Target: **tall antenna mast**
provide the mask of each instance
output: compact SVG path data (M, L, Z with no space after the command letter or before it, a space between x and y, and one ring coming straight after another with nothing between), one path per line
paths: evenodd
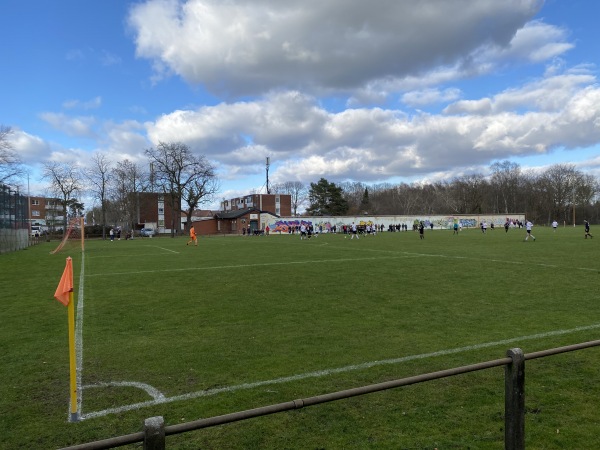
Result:
M269 177L269 171L270 161L270 157L267 156L266 159L266 186L267 194L270 194Z

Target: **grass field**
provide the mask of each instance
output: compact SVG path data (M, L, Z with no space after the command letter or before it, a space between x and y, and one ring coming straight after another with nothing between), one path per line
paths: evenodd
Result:
M58 243L43 243L24 251L0 256L2 299L0 412L1 448L18 449L56 448L140 431L145 418L161 414L169 425L503 357L508 348L519 347L526 353L600 338L600 262L597 239L583 239L583 228L533 228L537 241L524 242L525 230L463 231L456 237L449 231L426 231L424 241L415 232L385 233L350 241L342 235L323 235L303 242L296 236L242 237L200 237L198 247L187 247L185 237L86 242L85 256L74 247L55 255L48 254ZM370 448L408 449L503 448L504 375L502 367L166 438L168 449L307 449ZM600 382L600 349L595 348L528 362L526 373L526 444L531 449L600 448ZM68 255L73 257L81 339L82 422L68 423L69 370L66 308L52 298Z

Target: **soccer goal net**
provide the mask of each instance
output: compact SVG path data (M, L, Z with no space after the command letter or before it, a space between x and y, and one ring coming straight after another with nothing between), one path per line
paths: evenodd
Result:
M57 253L66 248L72 249L76 249L80 246L81 251L84 251L84 217L79 217L77 218L73 218L69 220L67 228L59 245L52 251L49 253L53 254Z

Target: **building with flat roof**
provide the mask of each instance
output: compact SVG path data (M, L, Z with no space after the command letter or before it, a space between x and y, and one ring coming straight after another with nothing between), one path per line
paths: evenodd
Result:
M255 234L263 231L267 222L281 216L291 216L291 194L250 194L245 196L234 198L221 202L220 211L214 213L211 217L193 218L194 228L199 235L234 234Z
M34 196L30 196L29 201L28 222L32 225L41 226L44 231L53 231L62 228L64 223L65 209L58 198L53 198Z
M266 211L277 216L291 216L292 211L291 206L291 195L287 194L251 194L244 196L222 201L220 209L222 213L227 213L250 208L254 208L262 211Z

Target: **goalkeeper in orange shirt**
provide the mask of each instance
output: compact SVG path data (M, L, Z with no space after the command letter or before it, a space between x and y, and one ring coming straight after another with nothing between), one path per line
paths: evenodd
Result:
M198 245L196 233L193 225L192 225L189 231L190 236L190 240L186 243L186 245L190 245L192 242L196 246Z

